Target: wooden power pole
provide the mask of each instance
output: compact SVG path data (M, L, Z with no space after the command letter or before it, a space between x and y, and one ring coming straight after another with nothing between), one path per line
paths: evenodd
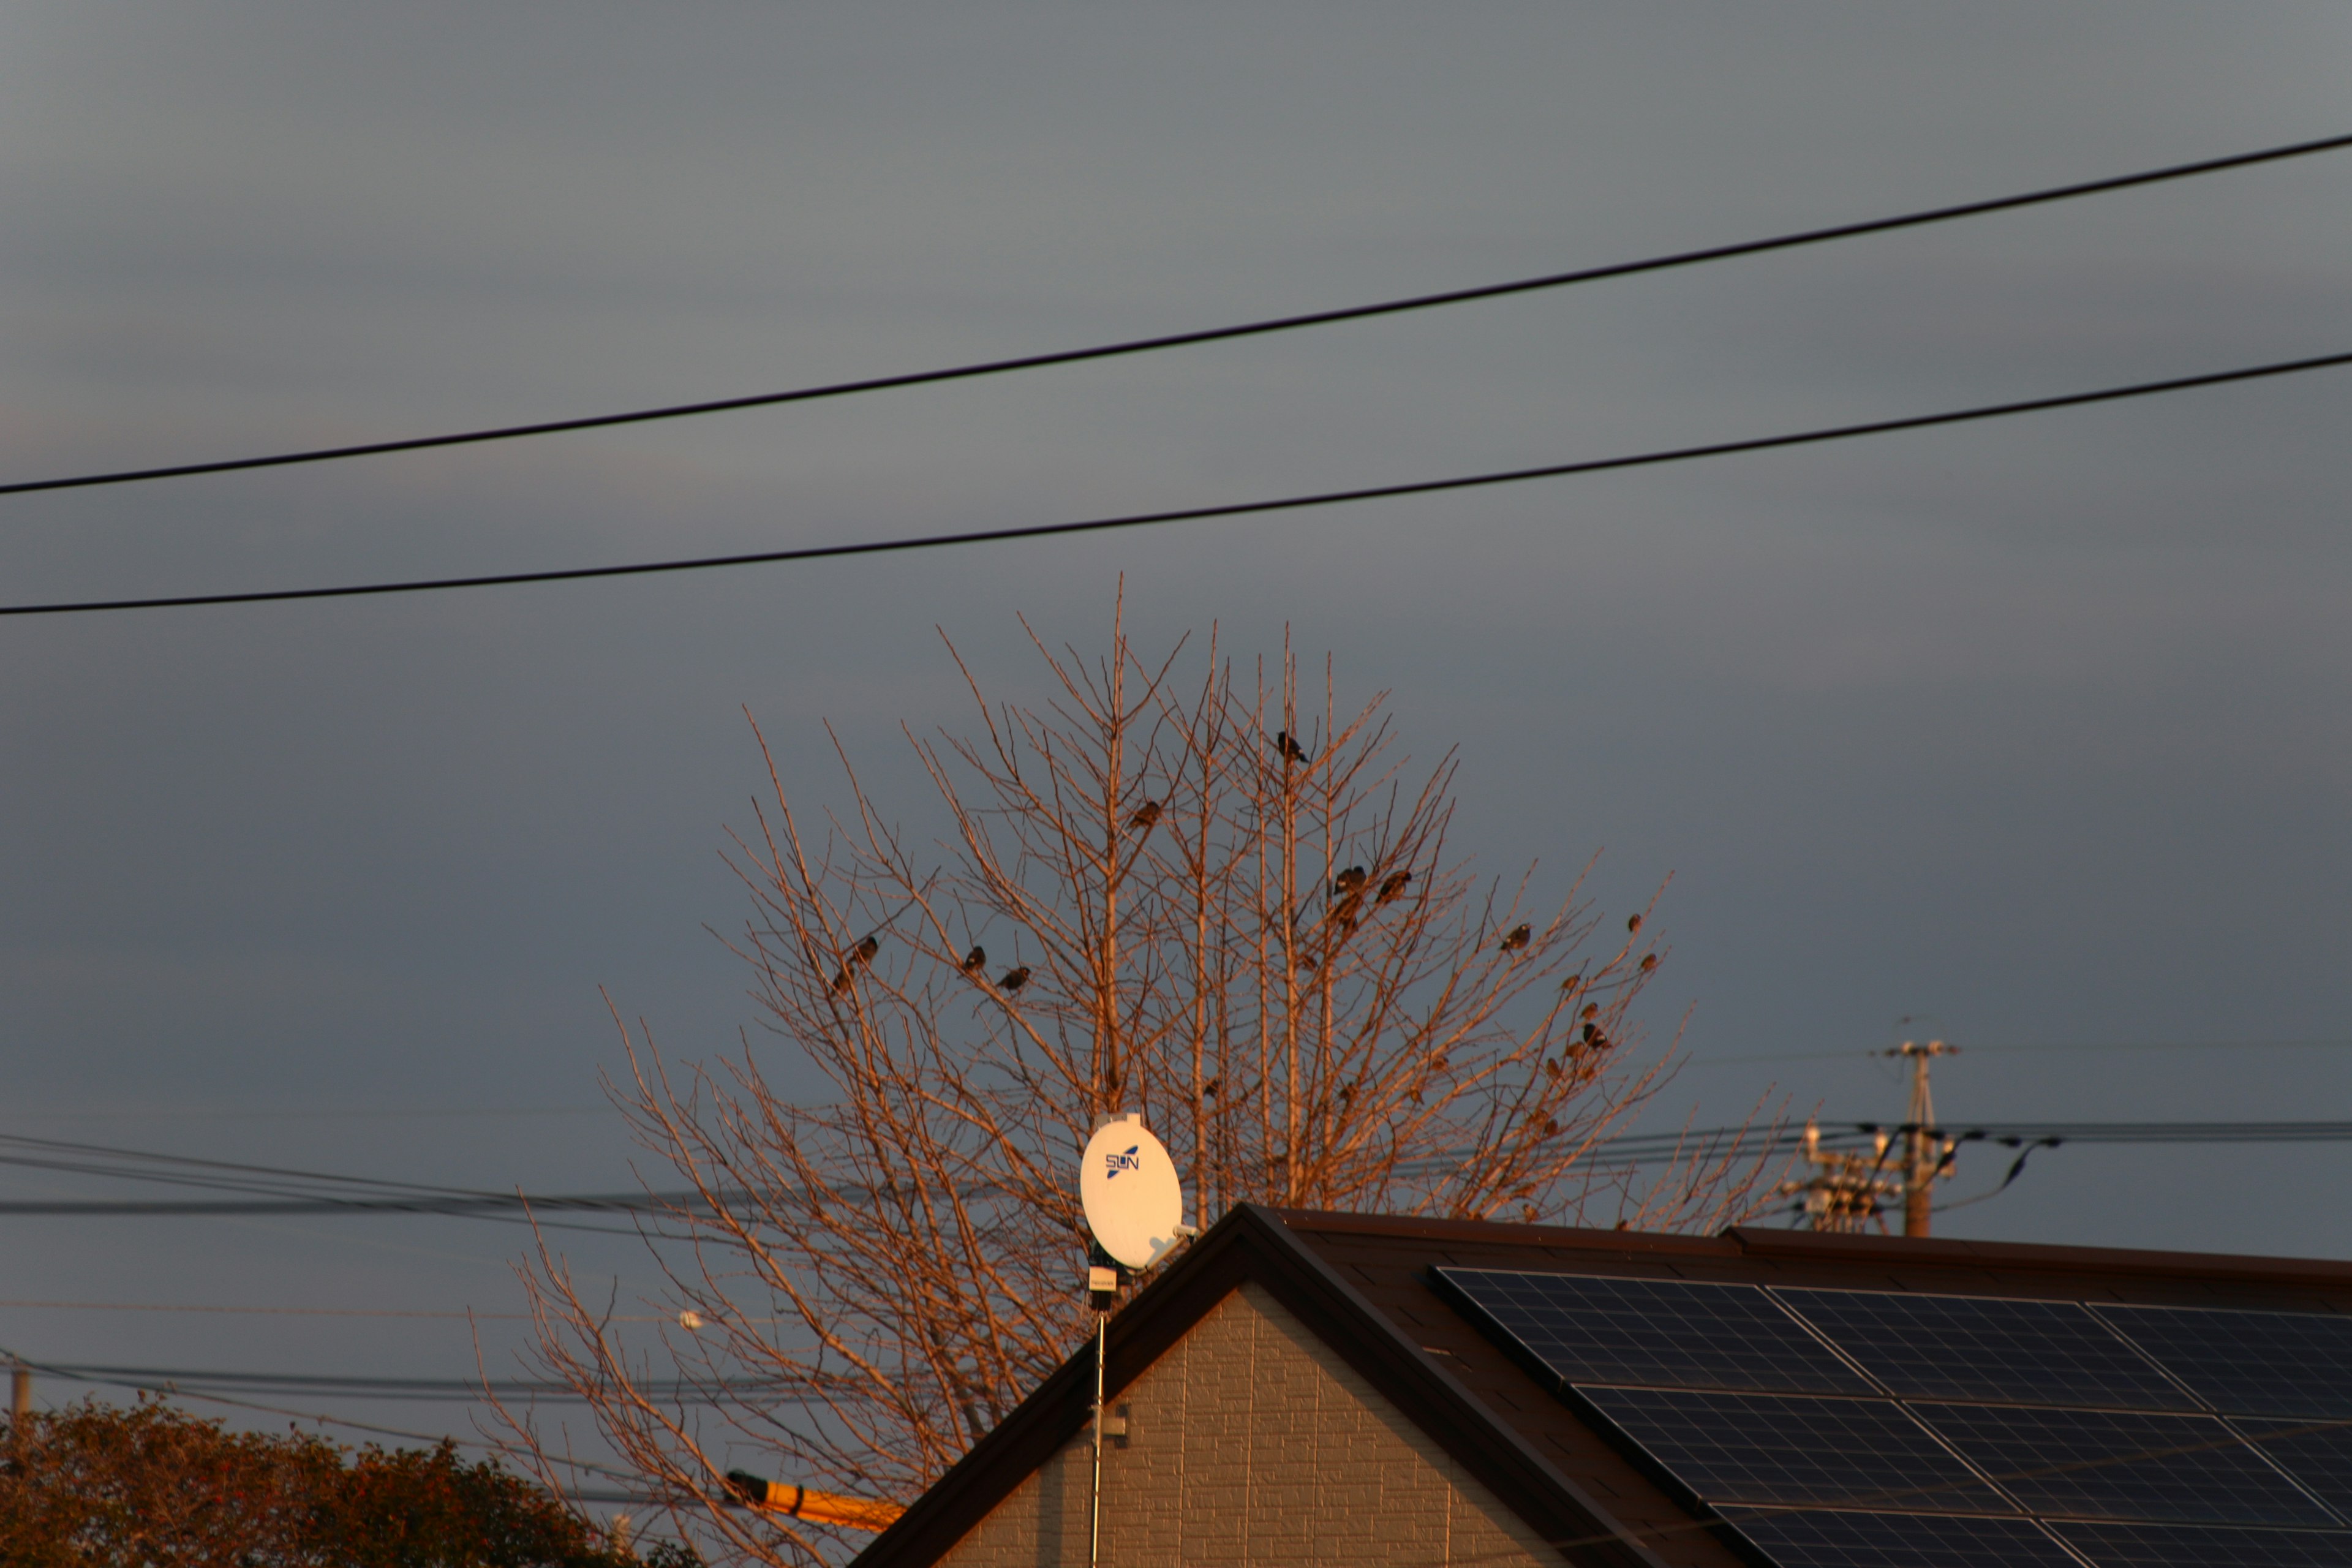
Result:
M1914 1069L1906 1122L1906 1148L1903 1177L1905 1237L1926 1237L1930 1234L1931 1199L1935 1181L1948 1173L1952 1142L1941 1136L1936 1123L1929 1080L1930 1063L1937 1055L1956 1054L1958 1048L1940 1041L1906 1042L1887 1055L1910 1058Z

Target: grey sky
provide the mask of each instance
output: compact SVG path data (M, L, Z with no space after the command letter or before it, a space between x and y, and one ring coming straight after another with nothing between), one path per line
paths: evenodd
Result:
M349 1111L588 1105L614 1049L597 986L681 1052L723 1048L751 1013L714 941L744 907L716 853L761 776L740 709L758 714L806 799L835 799L820 719L887 776L898 726L955 715L935 624L1009 697L1038 690L1014 613L1082 645L1101 633L1118 572L1147 643L1222 621L1228 647L1331 649L1347 692L1388 689L1415 752L1465 748L1464 838L1489 867L1566 874L1598 847L1603 904L1628 907L1670 872L1657 1032L1687 1007L1693 1066L1661 1115L1734 1120L1768 1083L1834 1116L1894 1115L1900 1087L1858 1055L1915 1027L1973 1044L2351 1038L2345 424L2343 373L2005 425L1318 514L937 556L434 598L0 624L0 988L8 1017L0 1129L429 1180L577 1187L627 1179L608 1120L354 1117ZM1224 7L12 3L0 11L0 471L17 479L727 395L1498 279L2345 132L2352 19L2339 5L1753 4ZM6 599L216 589L604 561L1218 502L1890 416L2352 347L2352 166L2342 155L1953 227L1429 315L994 382L529 444L5 502L0 563ZM434 1222L79 1226L10 1221L0 1298L511 1308L511 1232ZM2352 1255L2340 1152L2063 1151L1952 1229L2010 1237ZM2347 1049L1963 1055L1938 1077L1953 1117L2338 1117L2352 1101ZM462 1373L463 1331L0 1311L0 1344L61 1360ZM1710 1058L1838 1049L1853 1061L1707 1067Z

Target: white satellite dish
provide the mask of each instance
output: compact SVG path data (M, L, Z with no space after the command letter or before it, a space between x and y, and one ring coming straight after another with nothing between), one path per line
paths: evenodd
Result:
M1087 1145L1081 1163L1080 1194L1088 1226L1102 1249L1118 1263L1133 1270L1148 1268L1167 1255L1192 1229L1182 1224L1183 1198L1178 1175L1167 1151L1143 1125L1139 1114L1130 1113L1098 1129Z

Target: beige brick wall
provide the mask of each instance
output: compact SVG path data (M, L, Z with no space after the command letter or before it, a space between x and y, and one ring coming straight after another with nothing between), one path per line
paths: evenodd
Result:
M1104 1445L1102 1562L1106 1568L1171 1568L1180 1564L1376 1564L1390 1568L1505 1568L1560 1562L1537 1536L1260 1287L1244 1284L1111 1403L1129 1408L1128 1442ZM1082 1568L1087 1560L1091 1439L1084 1434L1023 1484L947 1554L949 1568Z

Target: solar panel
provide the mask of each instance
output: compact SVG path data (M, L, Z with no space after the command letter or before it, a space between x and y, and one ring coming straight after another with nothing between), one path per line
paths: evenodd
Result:
M2352 1532L2062 1521L2051 1527L2100 1568L2352 1568Z
M1700 1500L1709 1502L1871 1507L2014 1514L2013 1509L1891 1401L1801 1397L1700 1391L1581 1387L1576 1391Z
M2094 1310L2142 1347L2199 1394L2227 1415L2352 1417L2352 1316L2211 1309L2102 1306Z
M1845 1352L1900 1396L1947 1400L1986 1400L2193 1412L2203 1407L2078 1303L1867 1291L1776 1288L1773 1293L1830 1337Z
M2241 1419L2234 1423L2240 1433L2327 1504L2352 1518L2352 1422L2290 1421L2259 1421Z
M1918 1415L2034 1514L2176 1522L2326 1526L2336 1521L2211 1416L1924 1403L1915 1407Z
M1853 1512L1761 1510L1727 1507L1721 1516L1780 1568L2080 1568L2079 1563L2033 1523L2022 1519Z
M1447 1268L1433 1272L1470 1304L1567 1382L1770 1392L1869 1394L1877 1392L1757 1287Z

